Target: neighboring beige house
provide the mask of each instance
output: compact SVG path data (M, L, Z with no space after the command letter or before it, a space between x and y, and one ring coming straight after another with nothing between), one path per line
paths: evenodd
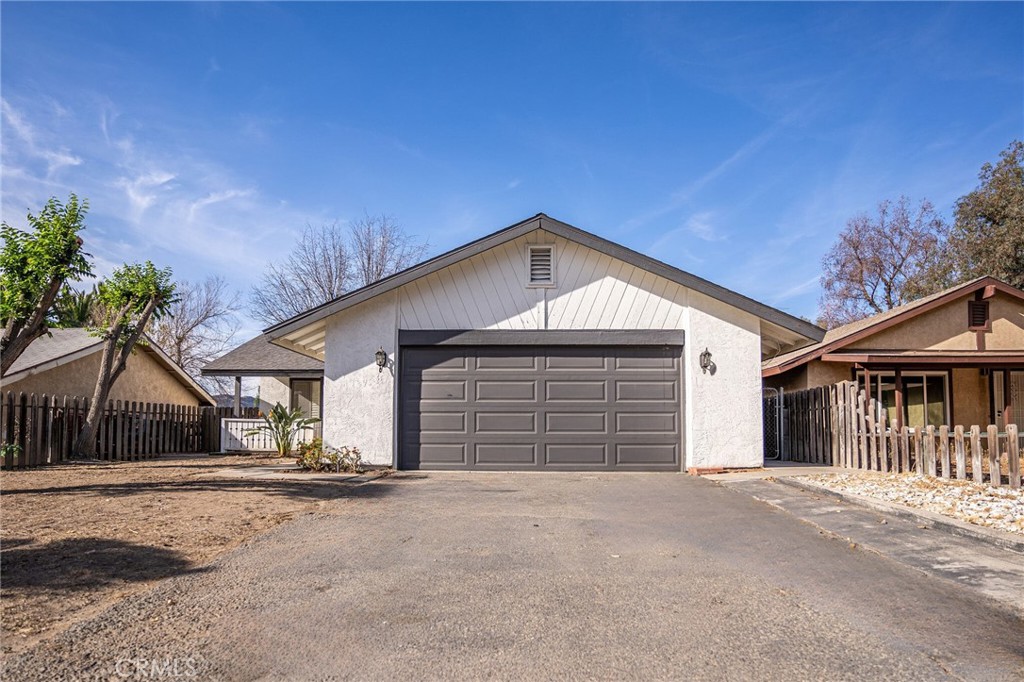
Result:
M764 386L792 391L856 379L887 410L890 421L914 427L930 425L1024 425L1024 292L992 277L982 277L877 315L828 331L822 341L766 360L761 364Z
M37 395L93 397L102 355L103 341L85 329L56 329L34 341L17 360L0 382L3 391L11 391ZM111 388L109 399L115 401L129 401L181 405L213 405L215 401L210 394L197 383L149 339L147 345L138 347L129 358L125 370Z
M323 375L323 362L271 343L266 335L260 335L236 348L205 366L202 371L203 376L234 377L236 414L239 414L242 377L259 379L259 404L255 406L266 415L278 402L290 409L300 408L306 416L319 418L321 414Z

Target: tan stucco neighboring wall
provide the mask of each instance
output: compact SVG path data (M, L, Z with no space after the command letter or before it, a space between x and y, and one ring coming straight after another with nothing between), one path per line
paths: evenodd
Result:
M111 389L109 399L114 400L187 405L199 405L199 399L185 387L145 351L137 351L129 357L126 368ZM61 396L93 397L102 353L98 352L12 383L4 382L1 390Z
M952 420L954 425L962 425L968 428L973 425L979 425L983 429L990 423L989 404L989 377L982 376L978 368L952 369Z
M926 350L978 350L976 332L967 329L968 301L974 298L972 294L961 298L887 329L848 344L844 349ZM1019 300L999 292L990 301L991 332L985 332L985 349L990 350L1024 350L1024 304Z
M785 391L796 391L813 387L829 385L852 379L852 364L846 363L823 362L819 360L815 360L782 374L765 378L763 385L774 388L781 388Z

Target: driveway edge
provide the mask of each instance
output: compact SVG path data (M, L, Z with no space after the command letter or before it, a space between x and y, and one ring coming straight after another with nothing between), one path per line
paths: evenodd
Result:
M893 515L902 519L917 523L924 522L933 528L953 535L975 539L1008 551L1024 554L1024 539L1016 539L1009 534L985 528L954 519L926 510L912 508L864 496L836 491L815 483L788 477L779 477L772 479L777 483L817 494L822 494L848 503Z

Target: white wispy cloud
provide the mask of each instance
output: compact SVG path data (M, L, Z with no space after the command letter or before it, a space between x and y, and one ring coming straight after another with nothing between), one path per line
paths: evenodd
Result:
M2 99L3 154L1 208L5 221L21 224L25 210L37 210L49 196L65 197L72 191L91 202L85 241L98 276L108 275L119 263L146 260L173 267L177 279L198 279L212 272L223 276L244 294L268 263L286 253L303 224L328 220L319 210L304 211L281 199L261 194L257 183L222 165L214 158L200 156L175 143L158 144L159 139L185 139L185 131L168 136L150 133L147 123L123 114L115 102L103 96L93 94L68 102L50 102L29 98ZM75 140L75 151L67 149L62 140Z

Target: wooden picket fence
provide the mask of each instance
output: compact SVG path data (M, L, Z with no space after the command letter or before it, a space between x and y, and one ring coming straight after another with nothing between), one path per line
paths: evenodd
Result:
M786 409L786 443L791 460L882 472L909 473L982 482L1021 488L1021 435L1016 425L1009 424L1002 433L997 426L929 426L924 428L898 427L887 422L887 412L852 381L788 394L784 398Z
M219 446L221 420L231 416L231 408L206 407L152 403L111 401L104 410L97 431L97 455L98 459L125 461L148 459L162 454L210 452L216 451ZM0 396L0 444L3 448L3 469L27 469L71 460L73 444L85 422L89 405L88 398L64 397L6 392ZM254 417L257 410L248 407L243 413Z

